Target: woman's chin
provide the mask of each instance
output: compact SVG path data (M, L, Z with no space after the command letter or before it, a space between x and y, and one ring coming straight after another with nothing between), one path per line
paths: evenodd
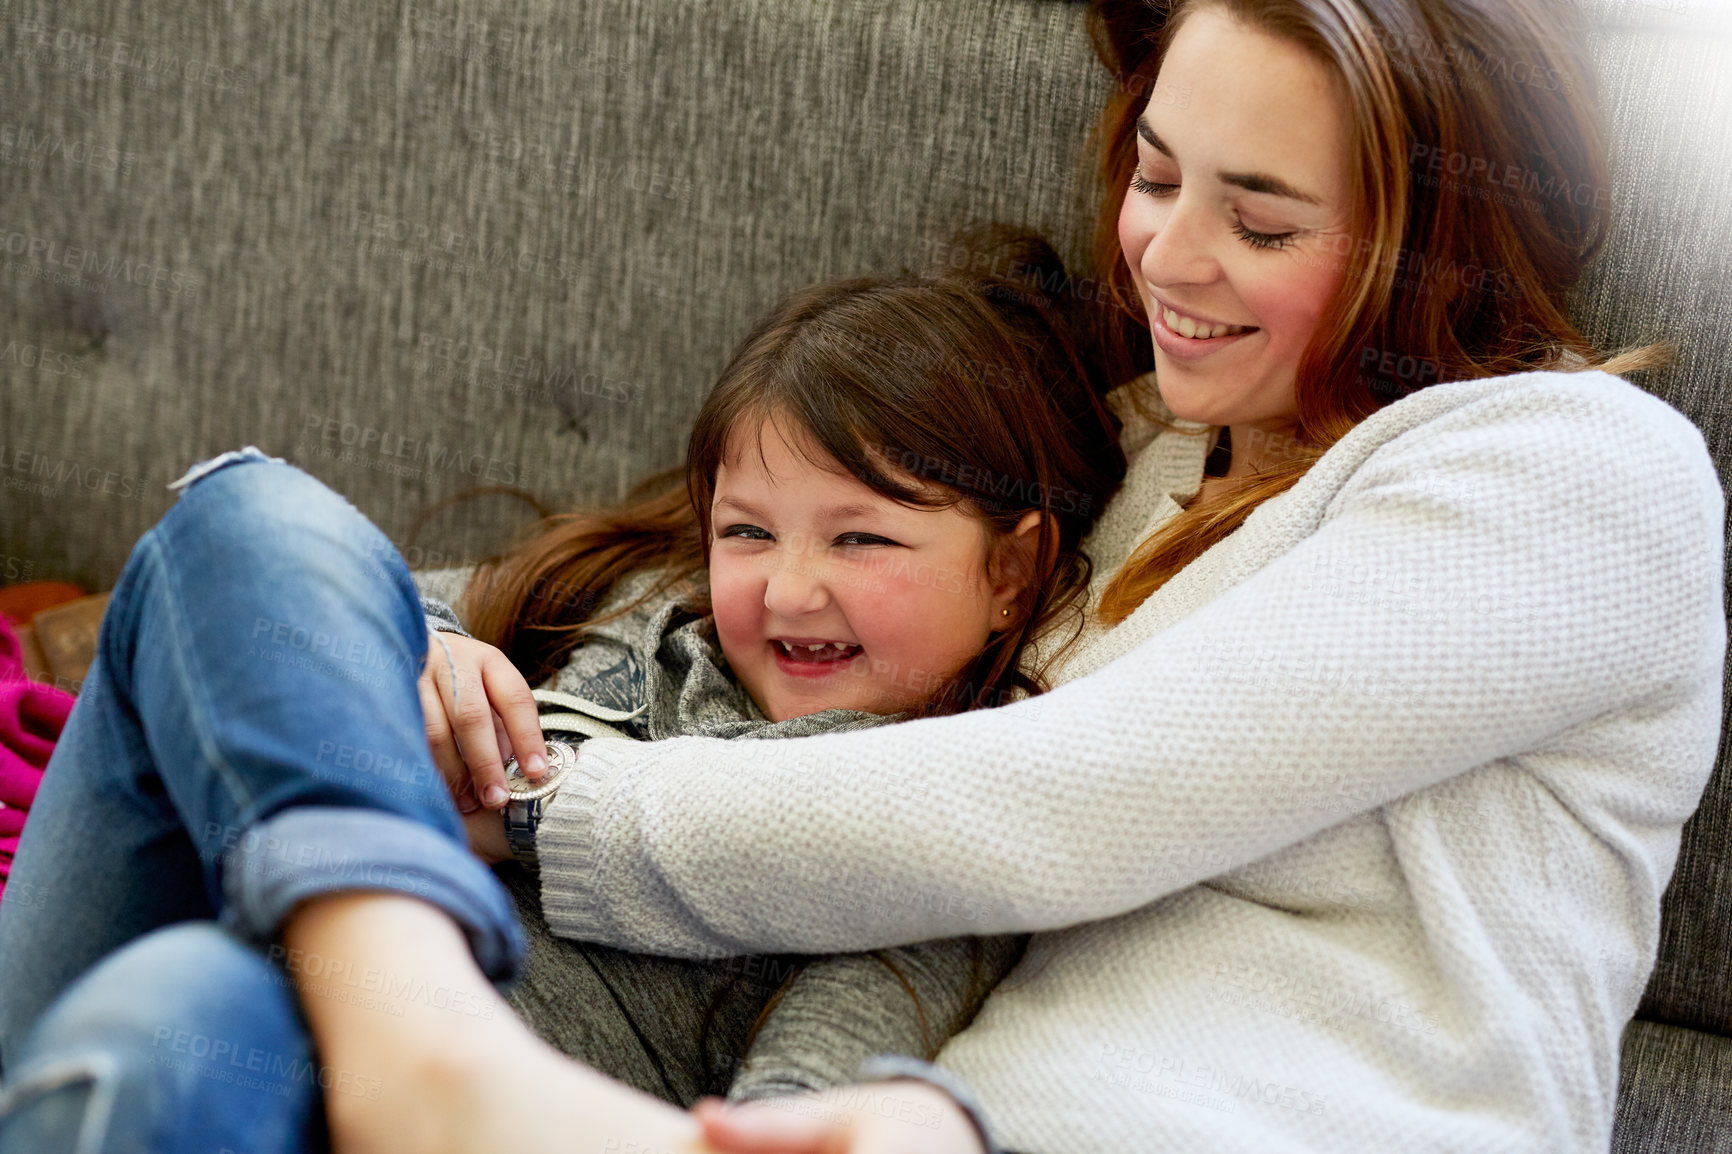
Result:
M1185 381L1185 366L1179 365L1176 369L1157 364L1156 386L1164 405L1178 419L1212 425L1232 424L1203 390L1194 387Z

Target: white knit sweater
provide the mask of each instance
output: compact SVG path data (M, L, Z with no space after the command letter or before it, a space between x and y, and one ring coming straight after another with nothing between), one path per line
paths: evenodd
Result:
M1660 896L1717 753L1723 671L1722 492L1699 431L1668 405L1605 373L1539 373L1429 387L1365 419L1296 485L1168 583L1115 629L1093 632L1052 693L997 710L769 744L684 738L646 745L591 741L541 829L544 908L557 933L670 954L855 950L965 933L1038 930L1026 958L938 1060L976 1087L1004 1144L1028 1152L1581 1151L1608 1147L1620 1042L1655 958ZM1205 439L1130 424L1131 476L1090 541L1106 580L1134 544L1200 484Z

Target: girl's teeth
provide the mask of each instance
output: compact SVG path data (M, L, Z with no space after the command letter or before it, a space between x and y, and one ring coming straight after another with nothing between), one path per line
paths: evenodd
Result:
M1209 339L1229 335L1234 335L1247 331L1247 326L1218 324L1211 326L1201 324L1189 317L1183 317L1169 309L1163 309L1163 316L1168 328L1186 337L1196 339Z

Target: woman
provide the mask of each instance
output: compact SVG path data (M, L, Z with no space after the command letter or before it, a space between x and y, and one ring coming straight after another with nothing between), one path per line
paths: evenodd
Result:
M1122 264L1113 278L1150 328L1159 397L1175 427L1130 423L1131 474L1094 535L1096 626L1044 696L999 710L750 749L688 738L647 749L593 740L578 758L582 790L561 789L540 832L544 909L561 933L665 952L862 949L960 932L1036 931L1028 955L939 1061L973 1087L1003 1144L1019 1150L1604 1149L1615 1102L1618 1041L1654 958L1660 892L1715 755L1725 634L1720 582L1722 496L1699 435L1678 413L1607 374L1558 372L1594 356L1557 303L1604 233L1604 150L1578 44L1551 42L1564 10L1537 4L1205 0L1152 12L1138 3L1097 7L1102 49L1120 82L1101 140ZM340 1148L385 1149L400 1118L484 1149L515 1125L514 1145L538 1150L531 1127L577 1117L588 1134L679 1150L691 1135L495 1025L452 1016L370 1024L353 1004L307 1000L324 1061L381 1080L380 1096L328 1095ZM729 1150L977 1150L959 1109L910 1082L808 1109L700 1109L704 1137ZM311 904L291 926L291 946L477 985L479 972L458 929L413 899L353 896ZM1421 162L1459 154L1534 177L1523 198L1431 177ZM922 768L932 787L921 800L847 792L850 771L889 764ZM1513 60L1577 80L1554 89L1515 86ZM433 1069L388 1079L409 1053ZM1617 373L1654 362L1640 354L1603 363ZM486 660L455 645L460 674ZM1126 342L1125 375L1149 363Z

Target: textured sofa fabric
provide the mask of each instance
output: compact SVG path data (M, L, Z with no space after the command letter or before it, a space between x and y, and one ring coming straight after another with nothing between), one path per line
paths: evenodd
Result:
M1732 1084L1732 1041L1725 1036L1638 1020L1625 1031L1620 1079L1619 1112L1614 1132L1614 1150L1640 1152L1674 1151L1695 1154L1729 1154L1732 1150L1732 1097L1727 1091Z
M9 324L66 358L41 374L8 362L7 442L135 479L139 494L9 493L6 547L97 588L169 501L162 486L198 457L251 440L337 486L402 544L417 511L467 485L520 483L557 502L614 497L647 470L677 463L696 408L748 325L784 292L818 279L920 263L956 220L1000 214L1048 229L1075 255L1087 226L1072 179L1105 81L1091 66L1079 6L1028 2L969 6L758 0L512 0L498 5L345 4L55 3L20 0L0 31L0 101L18 125L121 151L124 163L0 165L9 229L60 247L22 259L54 275L67 249L169 270L160 283L90 292L14 271L0 279ZM417 565L491 545L503 507L481 502L433 528Z
M1083 6L1042 0L457 0L212 6L183 0L13 0L0 25L0 580L60 577L107 589L133 543L172 500L164 486L195 460L250 442L300 464L348 496L394 538L417 569L463 561L497 544L527 507L501 494L438 509L437 502L471 486L521 486L552 505L617 497L633 479L678 461L687 427L715 375L757 315L784 292L813 280L944 260L950 227L968 219L1001 218L1043 228L1076 263L1090 228L1084 141L1105 88L1082 33ZM1732 56L1724 0L1555 0L1588 16L1614 137L1616 224L1606 251L1570 300L1576 320L1604 347L1669 336L1681 346L1680 365L1639 381L1694 418L1723 467L1732 467L1726 412L1732 367ZM1618 1149L1726 1148L1732 1081L1732 775L1720 772L1688 829L1668 902L1659 963L1625 1049Z

